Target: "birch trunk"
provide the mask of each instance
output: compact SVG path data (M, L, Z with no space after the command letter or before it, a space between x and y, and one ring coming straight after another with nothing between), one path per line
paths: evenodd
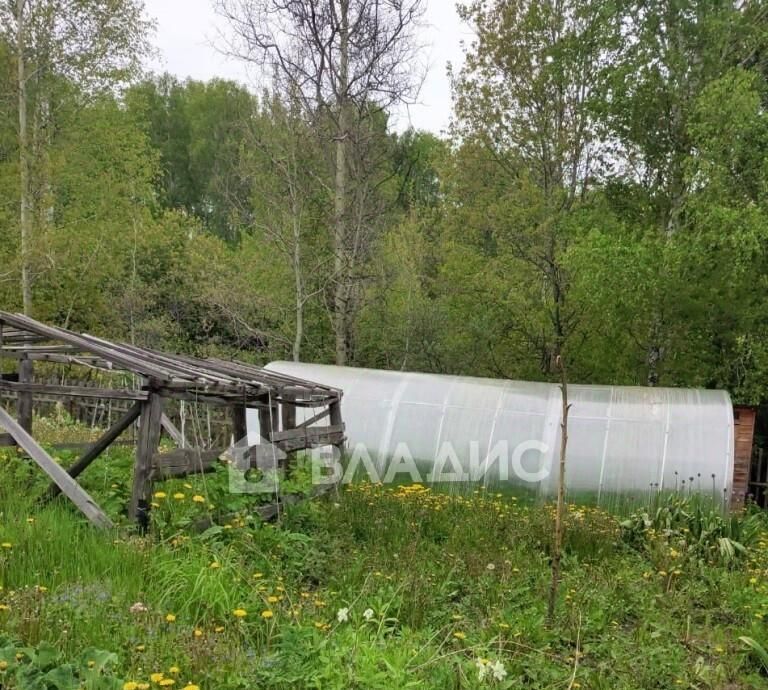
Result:
M30 158L28 124L28 99L25 48L25 10L26 0L17 0L16 7L17 33L17 73L19 134L18 138L19 148L20 180L20 228L21 250L21 282L23 311L27 316L32 314L31 255L32 227L32 212L30 178Z
M347 163L347 151L349 132L347 95L349 75L349 0L340 0L340 29L339 82L337 90L338 128L337 126L336 150L334 228L334 263L335 275L334 298L334 320L336 365L345 366L348 360L348 294L349 268L347 258L348 186Z

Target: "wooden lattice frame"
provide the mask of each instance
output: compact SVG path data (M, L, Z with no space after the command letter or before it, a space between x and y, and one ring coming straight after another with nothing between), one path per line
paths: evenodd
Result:
M208 451L185 447L167 454L157 453L162 430L179 442L179 432L163 412L166 400L188 401L229 408L232 417L233 435L236 441L246 437L246 409L258 410L262 436L285 454L313 447L329 445L342 449L345 440L341 409L341 391L241 362L199 358L162 352L107 340L44 324L26 316L0 311L0 357L18 360L16 380L0 379L0 390L12 391L17 397L17 421L0 409L0 424L8 433L6 440L21 446L54 481L45 498L64 493L98 526L110 525L109 519L74 479L98 457L129 427L138 420L139 428L129 515L143 527L147 525L153 483L162 479L209 471L224 450ZM36 395L65 398L85 397L133 401L133 406L65 472L32 437L33 400ZM33 382L33 367L35 361L81 366L108 372L131 373L136 385L117 388L93 388ZM296 410L301 407L320 410L304 423L298 425ZM316 425L327 418L328 426ZM258 453L253 453L255 465Z

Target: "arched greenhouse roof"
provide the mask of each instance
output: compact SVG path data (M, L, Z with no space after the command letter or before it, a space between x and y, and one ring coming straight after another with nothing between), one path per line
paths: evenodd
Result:
M515 449L534 442L547 449L526 451L521 458L522 467L531 474L543 468L548 477L528 484L546 494L555 490L560 441L561 391L555 384L366 369L276 361L266 368L344 390L342 405L349 450L361 443L380 466L401 449L403 443L420 466L444 463L448 445L465 467L474 455L482 462L497 458L506 444L509 459ZM572 491L619 493L659 489L684 489L729 496L732 488L734 433L733 407L727 391L587 385L569 385L570 416L567 461L567 487Z

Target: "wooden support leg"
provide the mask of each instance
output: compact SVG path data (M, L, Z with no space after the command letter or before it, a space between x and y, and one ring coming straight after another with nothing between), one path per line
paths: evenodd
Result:
M329 405L330 419L330 425L333 427L338 427L343 429L343 421L341 407L341 393L339 399ZM333 445L338 454L337 461L341 463L345 449L345 442L343 441ZM338 496L338 482L334 486L334 490Z
M247 430L246 407L243 405L236 405L231 409L234 441L235 445L243 439L247 437Z
M17 412L17 416L19 424L27 433L32 434L33 406L33 402L32 393L19 391L18 395ZM33 364L32 360L26 358L19 361L18 370L18 380L20 384L32 383L33 379Z
M285 393L281 408L282 430L287 431L296 428L296 406L291 401L294 397L289 393ZM284 462L286 473L289 474L295 466L296 453L288 453Z
M343 427L343 423L341 407L341 397L339 400L330 404L329 408L330 414L330 425L333 427ZM343 441L335 445L341 457L343 454L346 447Z
M258 409L259 427L259 432L262 439L269 441L271 438L271 434L273 423L271 417L271 408L267 407L262 407Z
M147 401L142 403L139 432L137 442L132 494L129 512L130 518L136 520L140 528L145 532L148 528L150 504L152 491L152 461L158 447L161 433L161 421L163 406L163 399L159 394L152 392Z
M61 489L64 494L80 509L93 524L100 527L112 527L111 521L85 490L57 463L43 449L4 409L0 406L0 425L11 433L17 443Z
M81 458L66 471L72 478L76 478L112 444L140 415L143 403L137 402L100 438L83 454ZM41 503L47 503L61 493L59 486L52 483L41 499Z

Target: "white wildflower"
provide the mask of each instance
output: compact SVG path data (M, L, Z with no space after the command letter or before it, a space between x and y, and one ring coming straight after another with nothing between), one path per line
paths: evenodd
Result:
M349 608L345 607L338 610L337 615L337 621L340 623L346 623L349 619Z
M486 677L489 672L489 661L486 659L478 658L475 663L478 670L478 680L482 682Z
M488 571L492 571L495 570L495 564L491 562L487 564L486 568Z
M132 614L146 613L148 610L147 606L141 602L136 602L129 609Z
M506 678L507 672L502 662L497 660L491 666L491 670L493 674L493 678L497 681L501 682Z
M363 613L363 618L367 621L368 621L372 620L375 614L374 613L373 609L369 608L367 608Z

